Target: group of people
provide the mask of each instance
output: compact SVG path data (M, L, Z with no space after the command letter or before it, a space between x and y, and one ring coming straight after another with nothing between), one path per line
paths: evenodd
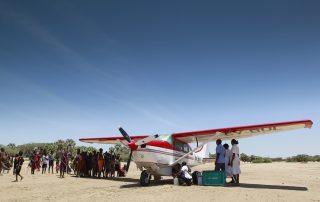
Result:
M83 151L84 152L77 151L77 154L73 162L73 166L75 170L76 175L80 177L96 177L101 178L101 177L105 178L112 177L118 176L116 177L121 177L125 176L125 170L126 166L121 166L121 160L120 155L118 155L112 152L104 152L103 154L103 150L101 147L98 152L94 151L92 153Z
M31 157L30 158L29 166L31 169L31 174L34 174L36 170L39 171L40 171L40 167L41 169L42 174L45 174L48 167L48 173L53 173L53 168L55 157L52 151L49 155L45 149L43 152L35 149ZM56 164L59 165L59 163Z
M65 172L69 172L70 170L71 169L67 170L68 166L67 167L71 154L71 153L66 150L66 151L63 149L59 149L56 153L55 155L53 151L50 152L50 153L45 150L34 150L33 154L31 155L29 165L28 165L31 169L31 174L35 174L35 171L40 171L41 168L41 173L44 174L48 171L48 173L54 173L54 162L56 162L55 168L57 174L60 170L60 177L63 178Z
M33 174L41 169L42 174L45 174L48 170L48 173L54 173L54 166L56 173L60 173L60 178L64 178L65 173L71 173L73 169L75 175L81 177L102 177L106 178L111 177L120 176L120 177L125 175L125 165L121 167L120 159L120 155L117 155L112 152L107 152L103 153L103 149L101 147L97 153L96 151L90 152L83 151L81 152L79 148L75 156L74 156L66 149L61 148L55 153L52 151L49 153L44 150L35 150L30 159L29 167L31 168L31 174Z
M35 171L41 172L43 174L50 173L54 174L54 166L55 168L55 173L59 173L60 178L64 178L65 173L71 173L73 169L75 175L81 177L96 177L101 178L116 177L124 177L125 175L126 165L121 166L121 160L120 155L116 154L113 152L103 152L101 147L97 153L96 151L90 152L83 151L81 152L79 148L75 156L67 149L59 148L56 153L40 149L41 150L35 149L32 154L29 158L28 168L31 168L31 174L35 174ZM18 179L19 175L22 181L23 177L20 175L21 167L25 159L22 156L23 152L20 152L13 157L12 158L5 152L4 148L1 148L0 153L0 175L5 171L9 172L12 166L14 167L13 174L16 174L16 182Z
M20 177L20 181L21 179L22 181L23 177L20 173L24 160L23 156L23 152L21 151L13 157L12 158L6 153L4 148L1 148L0 151L0 176L6 169L9 173L10 168L11 169L13 163L13 173L16 177L15 181L13 182L18 182L18 176Z
M216 140L216 151L215 170L218 171L223 171L225 172L227 177L231 177L232 179L230 183L234 183L235 185L239 185L239 175L241 174L240 165L240 156L239 152L238 141L234 139L231 140L231 144L232 146L230 151L229 147L230 146L226 143L222 145L222 143L221 139L217 139L219 140Z

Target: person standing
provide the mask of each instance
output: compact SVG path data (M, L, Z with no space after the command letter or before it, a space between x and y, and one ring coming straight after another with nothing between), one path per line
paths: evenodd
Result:
M31 158L31 174L35 174L34 173L37 167L37 162L38 158L37 154L35 149Z
M231 142L232 146L231 151L232 154L231 159L229 165L230 167L231 165L231 170L235 183L235 185L239 185L239 176L241 173L240 166L239 149L238 145L238 141L234 139L232 139Z
M109 152L108 154L107 150L104 154L105 162L105 177L108 178L111 171L111 156Z
M91 162L92 166L92 177L96 177L98 168L97 157L98 159L97 154L97 153L94 149L92 156L92 164Z
M2 175L2 171L4 168L4 163L7 157L6 156L5 150L6 149L2 148L0 150L0 175Z
M119 177L120 169L120 155L117 155L115 159L115 170L117 173L117 177Z
M49 162L49 156L48 156L46 151L44 151L44 153L42 157L42 174L46 173L46 170L48 166Z
M80 177L80 165L81 157L81 153L80 149L77 149L77 151L75 159L75 173L77 177Z
M53 150L52 152L51 150L51 153L49 155L49 164L48 171L50 174L50 169L51 167L51 171L53 175L54 160Z
M215 171L225 171L225 150L222 145L221 143L222 143L221 139L217 139L219 140L216 140L216 145L217 143L216 150L216 154L215 167Z
M104 169L103 171L104 167L104 161L103 150L104 149L100 148L98 153L97 155L98 171L98 175L99 179L101 177L101 173L102 173L104 177Z
M60 152L60 162L59 160L60 164L60 178L64 178L64 175L66 171L67 167L67 153L63 148Z
M229 183L233 183L234 182L233 177L231 170L231 166L230 168L229 163L231 159L232 153L231 155L231 150L229 150L229 146L228 144L224 144L223 146L225 150L225 171L226 177L231 177L232 179L233 180Z
M18 155L15 158L15 163L14 161L15 166L14 171L15 169L16 180L13 182L18 182L18 176L20 176L20 181L22 181L23 177L20 173L22 167L23 161L24 163L24 158L22 157L23 153L21 150Z
M40 171L41 163L41 156L42 156L39 150L37 151L36 152L36 167L37 171Z

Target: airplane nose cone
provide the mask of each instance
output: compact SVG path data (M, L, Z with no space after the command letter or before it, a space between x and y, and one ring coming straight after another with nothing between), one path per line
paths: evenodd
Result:
M128 146L132 151L137 150L138 146L136 145L134 141L130 141L132 142L128 143Z

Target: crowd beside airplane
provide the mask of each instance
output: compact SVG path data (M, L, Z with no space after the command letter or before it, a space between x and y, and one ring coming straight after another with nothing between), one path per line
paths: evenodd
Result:
M125 175L126 165L121 166L121 160L120 156L112 152L104 152L101 147L98 152L97 151L89 152L77 150L76 155L72 155L67 149L61 148L55 153L52 150L49 154L46 150L39 150L35 149L30 159L28 166L31 170L31 174L35 174L36 171L43 174L50 173L52 174L59 173L60 178L64 178L65 173L71 174L73 172L75 176L82 177L103 178L124 177ZM225 172L226 176L232 179L231 183L237 185L239 184L240 164L238 141L234 139L231 142L232 147L229 151L229 144L222 144L221 138L216 141L216 148L215 171L221 171ZM10 170L10 165L14 167L13 172L16 176L16 181L18 181L18 175L21 181L23 178L20 173L21 168L24 161L21 151L13 159L8 155L3 148L1 148L0 159L0 173L5 170ZM177 177L183 183L190 185L192 184L192 176L186 162L182 162L182 165L178 164L172 169L173 177Z
M88 152L84 151L82 152L78 148L76 155L72 155L67 149L60 148L56 153L52 152L48 152L45 150L41 150L35 149L29 159L30 160L27 168L30 169L31 174L35 174L35 172L40 172L43 174L49 173L54 174L54 173L59 174L60 178L64 178L65 173L72 174L72 173L79 177L105 178L112 177L121 177L125 176L125 165L121 166L121 160L120 156L112 152L104 152L103 154L103 149L99 149L99 151ZM13 174L20 174L21 167L24 161L22 156L22 152L19 152L15 157L11 157L5 152L4 148L1 148L0 159L0 174L6 170L7 174L13 165ZM17 164L19 159L19 165ZM23 178L21 176L21 181Z

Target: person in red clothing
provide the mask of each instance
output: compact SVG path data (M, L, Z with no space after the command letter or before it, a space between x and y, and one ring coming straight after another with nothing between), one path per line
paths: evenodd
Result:
M99 179L101 176L101 174L102 172L104 177L104 171L103 173L104 166L104 162L105 164L104 159L103 150L104 149L100 148L97 156L98 168L98 175Z
M60 178L64 178L64 173L65 175L66 170L68 167L67 162L68 164L68 156L67 152L62 149L61 151L60 158L61 159L60 162Z
M31 174L34 174L35 169L37 168L37 164L38 158L36 151L35 150L31 158Z

